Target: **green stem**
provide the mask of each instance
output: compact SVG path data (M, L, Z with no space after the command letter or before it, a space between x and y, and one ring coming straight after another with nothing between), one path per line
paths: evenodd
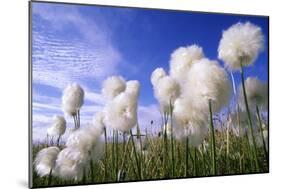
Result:
M247 114L248 118L248 122L250 126L250 133L252 138L254 149L253 148L254 156L255 163L256 169L256 171L259 172L259 165L258 161L256 145L255 138L253 132L253 128L251 116L248 104L247 96L245 88L244 75L244 73L242 63L241 64L241 79L243 91L244 98Z
M188 137L186 137L186 145L185 160L185 175L187 178L188 174L188 157L189 153L188 155L189 148L188 146L189 144Z
M92 158L90 161L91 177L91 182L94 182L94 166Z
M216 175L217 171L216 162L216 155L215 140L214 128L212 116L212 109L211 100L209 100L209 105L210 121L210 129L211 137L210 135L211 140L212 152L212 174L215 175Z
M47 183L49 187L51 185L52 181L52 170L51 168L48 178L48 183Z
M104 163L105 167L104 176L104 181L107 181L107 161L108 155L107 153L108 149L107 151L108 146L107 141L107 132L105 127L104 126L104 131L105 145L105 156Z
M205 161L205 157L204 150L204 146L203 142L201 146L202 148L202 154L203 168L203 173L204 177L206 175L205 168L206 170Z
M130 136L126 144L125 143L125 147L123 153L123 158L120 169L120 177L123 173L123 171L125 164L126 159L127 155L126 157L127 154L129 143L131 139L131 138ZM119 177L117 181L121 181ZM123 142L125 142L125 137L124 140Z
M140 179L142 179L141 174L141 170L139 165L138 156L137 156L135 144L134 139L132 132L132 130L130 130L130 134L132 139L133 151L135 158L138 170L138 174Z
M194 147L194 176L197 176L197 171L198 173L197 166L197 154L196 150L197 152L196 147Z
M116 180L117 182L118 174L118 167L119 163L118 165L119 158L118 145L119 141L118 143L118 137L119 133L117 129L115 135L116 133L116 143L115 141L116 148L115 146L116 154L116 164L115 162L116 168L115 166L116 170Z
M170 133L171 131L171 137L170 135L171 139L171 145L172 161L172 177L176 176L175 175L175 166L174 162L175 162L174 150L174 146L173 131L172 116L172 110L173 112L171 101L170 99L169 110L170 108L170 119L171 129Z
M112 150L111 148L112 152L112 178L114 178L115 172L114 174L115 170L114 172L115 168L115 130L113 130L112 139Z
M262 125L260 117L260 114L258 106L256 106L257 115L259 123L260 131L262 139L263 146L264 152L264 153L266 157L267 165L268 163L268 153L266 147L265 141L263 133Z

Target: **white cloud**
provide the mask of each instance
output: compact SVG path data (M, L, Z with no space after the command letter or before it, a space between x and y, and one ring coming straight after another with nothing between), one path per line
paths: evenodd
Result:
M109 75L116 73L118 63L122 60L122 55L113 45L111 41L109 32L105 29L100 27L92 20L90 20L80 14L78 10L73 7L64 8L59 6L53 6L43 5L33 7L33 14L34 16L32 36L33 40L33 52L32 56L33 64L33 82L50 86L62 89L68 84L72 82L85 83L84 80L91 81L99 80ZM42 21L37 21L37 17L44 20L45 25L41 25ZM74 32L76 35L65 37L68 33ZM65 36L61 34L65 32Z

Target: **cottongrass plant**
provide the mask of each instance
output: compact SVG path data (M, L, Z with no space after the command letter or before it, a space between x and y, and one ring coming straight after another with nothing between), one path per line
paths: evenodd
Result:
M56 115L56 116L53 117L53 122L51 126L51 127L48 128L47 131L48 136L55 137L57 137L57 146L59 146L60 139L63 134L65 133L66 127L66 121L64 117Z
M251 137L251 142L249 143L254 144L253 138L254 139L256 139L257 147L261 146L261 144L262 144L264 151L265 156L267 156L267 149L266 138L264 135L263 128L261 120L261 115L260 110L267 110L268 104L268 87L266 83L264 83L255 77L248 77L245 81L245 89L247 97L248 107L249 105L250 113L254 114L255 111L256 117L251 115L252 119L258 120L255 122L258 124L253 124L254 137ZM242 85L240 85L239 90L239 101L238 101L241 108L241 109L245 111L246 109L244 102L243 93L243 89ZM255 127L255 125L259 125L256 128ZM267 135L266 132L265 135Z
M55 162L60 151L58 147L51 146L53 147L48 147L41 150L40 150L36 156L34 163L35 165L35 169L37 172L41 177L51 175L52 171L55 166Z
M66 114L73 117L74 121L75 128L73 129L78 129L80 126L80 110L82 106L84 103L84 91L81 87L81 86L76 83L74 83L69 85L64 89L62 99L62 108L65 113Z
M259 166L258 157L255 139L254 137L252 120L251 116L245 88L244 73L243 67L253 65L260 52L264 49L264 37L261 28L249 22L244 23L240 23L235 24L223 32L222 37L219 44L218 51L218 58L224 61L226 67L231 70L240 70L245 107L248 117L248 122L250 129L250 134L253 139L253 152L255 163L256 171L259 172Z

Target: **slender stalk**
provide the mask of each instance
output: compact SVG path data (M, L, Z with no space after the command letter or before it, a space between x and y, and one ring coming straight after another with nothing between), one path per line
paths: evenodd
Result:
M108 152L107 147L108 149L108 146L107 142L108 144L107 139L107 132L105 126L104 128L104 133L105 147L105 156L104 163L105 167L104 176L104 180L107 181L107 168L108 170L107 165L107 161L108 155L107 150Z
M51 169L49 174L48 177L48 183L47 183L49 187L51 185L52 181L52 169Z
M263 133L262 125L260 117L260 114L258 106L256 106L257 115L259 123L260 131L262 139L263 146L264 152L264 153L266 157L267 165L268 163L268 153L266 147L265 141Z
M203 168L203 175L205 176L206 175L205 168L206 170L205 162L205 158L204 149L204 145L203 142L201 148L202 146L202 154Z
M139 135L140 145L140 152L139 159L140 157L139 162L139 166L141 171L141 175L142 177L140 178L143 178L143 175L142 166L143 168L142 163L143 159L142 154L143 147L142 142L141 135Z
M139 178L142 179L141 174L141 170L139 165L138 156L137 156L135 144L134 139L132 132L132 130L130 130L130 134L132 139L133 150L136 162L138 170Z
M186 137L186 145L185 160L185 177L189 176L188 175L188 157L189 153L188 155L189 147L188 148L189 144L188 137Z
M197 171L198 173L197 166L197 151L196 153L197 150L195 146L194 148L194 176L197 176Z
M127 154L129 143L131 139L131 138L130 136L126 144L125 143L125 147L123 153L123 158L120 169L120 175L124 174L123 173L123 171L125 164L126 159L127 155L126 157ZM119 176L117 181L120 181L120 177Z
M119 144L118 139L118 133L119 135L118 131L117 129L115 135L116 133L116 143L115 141L116 149L115 147L116 153L116 165L115 163L116 167L115 166L116 170L116 182L118 178L118 166L119 156L118 152L119 154L118 149L118 142Z
M112 137L112 150L111 148L112 152L111 150L112 156L111 154L112 159L112 163L111 161L112 165L112 177L113 179L115 175L114 171L115 173L115 130L113 130Z
M248 122L250 127L250 133L252 138L254 149L253 148L254 156L255 163L256 169L256 171L259 172L259 166L257 154L256 143L255 138L253 132L253 128L251 116L248 104L247 96L245 88L244 75L244 73L242 63L241 64L241 78L243 93L246 109L248 118Z
M167 167L168 158L169 158L167 154L168 154L168 150L167 137L167 126L168 116L164 111L164 126L165 124L164 131L164 135L163 139L164 145L163 144L164 150L163 161L164 177L167 177L168 176Z
M77 113L77 117L78 121L77 119L78 125L77 123L77 128L80 128L80 111L79 109Z
M77 115L73 115L74 125L74 129L77 129L76 116Z
M248 134L248 132L246 132L246 136L247 150L249 152L250 160L251 171L254 171L254 167L252 159L253 160L254 159L253 156L252 148L251 147L249 141L250 140Z
M94 182L94 166L92 158L90 161L91 177L91 182Z
M215 175L216 175L217 171L216 162L216 155L215 140L214 128L213 124L212 113L212 109L211 100L209 100L209 105L210 121L210 131L211 137L210 135L211 140L212 152L212 174Z
M170 135L171 141L171 145L172 161L172 177L176 176L175 175L175 166L174 162L175 162L174 150L174 146L173 131L172 117L172 113L173 109L172 111L171 99L170 101L169 107L170 111L170 116L171 132L171 137Z
M60 134L57 140L57 145L59 148L59 144L61 136Z
M47 139L46 137L47 143L46 147L49 147L49 135L47 133Z

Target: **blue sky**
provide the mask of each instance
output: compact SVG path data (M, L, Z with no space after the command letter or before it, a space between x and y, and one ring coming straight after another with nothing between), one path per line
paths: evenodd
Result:
M265 37L265 49L258 58L254 66L245 69L246 76L256 76L262 80L267 81L268 75L268 19L264 17L243 16L172 11L164 10L134 9L75 5L32 2L32 55L33 69L33 135L35 140L45 134L46 129L51 123L54 114L64 115L60 108L62 91L67 84L74 82L81 84L85 90L85 103L81 111L81 120L84 125L90 122L95 112L100 111L105 104L105 100L100 93L102 81L107 77L113 75L122 75L126 80L137 79L141 84L141 91L139 101L139 113L140 124L144 129L152 118L157 123L159 117L157 102L153 96L153 90L150 81L150 75L155 68L162 67L168 72L170 55L177 47L198 44L203 48L205 56L211 59L217 59L217 49L223 31L235 23L249 21L261 27ZM234 73L236 84L240 83L239 73ZM72 127L72 119L67 118L70 127Z

